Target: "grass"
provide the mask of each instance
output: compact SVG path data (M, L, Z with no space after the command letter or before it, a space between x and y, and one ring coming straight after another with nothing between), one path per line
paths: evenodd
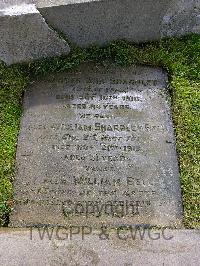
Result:
M21 114L21 98L23 90L26 84L26 78L15 68L7 68L1 64L0 67L0 224L3 225L7 222L8 214L10 211L10 207L12 196L12 181L14 173L15 152L16 152L17 137L19 129L19 125Z
M0 167L0 225L7 225L9 213L12 208L12 192L13 194L12 181L14 176L15 154L21 114L21 102L23 90L30 80L46 75L52 72L60 72L78 66L81 62L93 61L97 62L111 60L117 64L121 65L142 64L157 66L162 66L168 71L170 79L170 87L172 98L173 118L176 130L177 144L180 165L181 181L184 209L184 226L187 228L200 228L200 175L199 171L200 155L200 140L199 136L200 128L200 94L199 90L200 86L200 36L194 34L178 39L165 39L158 42L138 45L133 44L122 41L115 42L103 48L93 46L87 49L73 48L71 53L66 57L62 57L38 61L25 65L19 65L8 67L0 63Z

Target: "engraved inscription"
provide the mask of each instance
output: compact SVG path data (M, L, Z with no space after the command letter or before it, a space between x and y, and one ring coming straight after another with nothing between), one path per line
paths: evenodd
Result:
M169 224L165 212L171 211L172 219L176 220L177 211L172 211L172 206L178 206L177 194L178 186L178 171L174 143L173 129L167 100L166 83L166 75L160 70L139 67L133 70L128 69L123 78L120 69L109 72L97 70L88 73L84 70L77 74L64 74L56 81L40 83L28 89L25 95L25 111L18 146L18 174L15 187L15 202L21 212L26 217L26 207L30 216L24 222L30 224L32 219L34 223L62 224L75 223L81 224L105 222L116 224L125 223L144 223L154 224L157 218L157 224Z

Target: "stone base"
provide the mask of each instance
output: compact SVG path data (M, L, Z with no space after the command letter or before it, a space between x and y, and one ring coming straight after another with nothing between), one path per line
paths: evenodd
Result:
M11 6L0 10L0 59L9 64L19 63L24 62L28 62L32 60L54 56L58 56L62 54L68 54L70 50L68 45L65 40L61 39L57 33L50 29L41 15L34 5L30 4L20 4L22 5ZM1 3L0 6L1 9Z
M87 47L92 44L99 45L105 45L112 41L122 39L134 42L145 42L158 40L162 37L173 36L181 36L190 33L200 33L200 2L196 0L143 0L141 5L141 0L47 0L4 0L0 5L0 59L9 64L29 61L35 59L63 54L67 54L69 50L67 43L62 39L52 30L48 26L46 22L56 30L63 33L70 42L82 47Z
M67 2L64 6L62 1L54 1L48 6L44 6L48 3L43 4L44 1L38 1L38 9L43 16L47 21L51 25L56 29L63 32L67 37L70 42L82 47L86 47L91 44L104 45L112 41L120 39L124 39L135 42L143 42L156 40L160 38L160 28L163 16L165 15L170 0L157 0L155 1L143 0L141 6L141 0L111 0L107 1L73 1L73 4L67 4L68 0L63 2ZM57 4L61 2L61 5Z
M1 265L7 266L8 265L16 266L21 265L35 265L39 266L48 265L114 265L132 266L137 265L163 265L168 266L175 265L200 265L200 231L184 230L175 230L145 231L143 240L137 232L135 239L128 230L123 236L122 231L104 232L105 235L100 232L94 232L88 228L54 229L49 229L49 236L44 231L44 229L10 230L0 230L0 251Z

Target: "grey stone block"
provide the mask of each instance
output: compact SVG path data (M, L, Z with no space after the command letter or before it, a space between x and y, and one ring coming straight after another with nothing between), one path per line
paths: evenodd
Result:
M101 235L101 231L94 231L87 228L79 228L80 232L75 228L61 228L49 229L49 238L45 231L41 228L33 230L0 230L0 255L1 265L8 266L20 266L24 265L35 266L54 266L63 265L72 266L77 265L86 266L92 266L96 265L101 266L113 265L126 266L136 266L140 265L145 266L184 266L195 266L200 265L200 232L196 230L182 230L178 231L168 230L152 230L149 234L147 229L142 240L138 233L135 239L128 230L123 237L121 231L117 232L117 230L111 233L105 232L108 235Z
M191 32L200 33L200 0L194 0L134 0L78 0L73 1L63 0L55 1L36 0L35 2L39 10L45 19L56 29L63 32L70 41L82 47L85 47L92 44L103 45L118 39L124 39L129 41L138 42L154 41L167 36L181 36Z
M173 36L181 36L193 32L200 33L200 0L142 0L105 0L5 0L0 3L0 33L1 41L0 58L8 63L15 63L43 57L53 56L59 54L67 54L69 49L64 41L58 38L58 35L50 29L43 19L56 30L64 33L69 41L81 47L86 47L92 44L101 45L105 45L114 40L123 39L134 42L144 42L157 40L162 37ZM31 3L35 5L39 12L32 6L30 10Z
M54 56L64 54L68 54L70 50L68 45L65 40L61 39L58 34L48 27L45 21L36 8L33 4L23 4L19 5L13 6L8 6L5 8L0 10L0 59L4 61L8 64L31 61L31 60Z
M200 33L200 1L198 0L194 0L190 1L186 0L173 0L171 4L169 6L165 15L163 19L161 30L161 36L163 37L170 36L168 37L175 36L180 36L184 35L188 33Z
M106 1L51 1L51 4L47 4L47 1L39 1L36 3L39 11L47 21L51 25L56 29L62 31L70 41L82 47L85 47L92 44L104 45L114 40L121 39L137 42L143 42L156 40L160 38L160 28L163 17L171 0L143 0L141 4L141 0L108 0ZM61 6L57 4L61 2Z

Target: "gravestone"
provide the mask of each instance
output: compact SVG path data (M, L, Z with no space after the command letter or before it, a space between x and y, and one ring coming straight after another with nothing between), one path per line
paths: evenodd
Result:
M106 66L91 64L86 64L75 70L60 74L53 75L33 83L27 88L24 98L24 110L17 150L17 167L15 184L15 207L11 217L11 226L55 225L88 225L97 227L103 224L110 226L141 224L142 225L177 226L181 224L182 210L178 165L175 147L175 141L170 110L170 99L167 87L167 75L162 69L142 66L118 67L111 65Z

